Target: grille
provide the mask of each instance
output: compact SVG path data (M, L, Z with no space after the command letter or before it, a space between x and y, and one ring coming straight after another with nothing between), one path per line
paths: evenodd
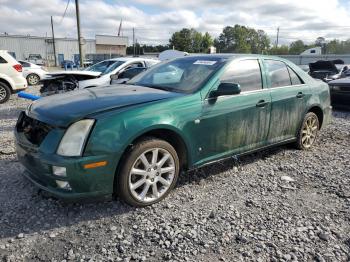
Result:
M47 135L53 128L53 127L47 124L35 119L28 117L23 111L19 117L16 127L17 132L25 134L24 135L28 141L35 145L40 146L40 145Z

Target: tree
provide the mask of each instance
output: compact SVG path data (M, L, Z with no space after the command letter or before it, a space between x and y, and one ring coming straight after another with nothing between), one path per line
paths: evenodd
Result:
M216 47L219 52L252 53L262 53L263 51L268 49L270 42L269 38L263 30L256 31L255 29L239 25L235 25L234 27L230 26L226 26L223 31L214 43Z
M209 47L212 43L213 42L211 37L207 31L204 35L194 29L183 28L183 29L177 32L173 33L172 37L169 40L170 46L173 46L175 49L186 52L193 53L207 52L207 51Z
M290 44L289 50L289 54L296 55L298 55L301 54L304 50L305 52L306 46L302 40L298 40L293 42Z
M286 45L281 45L283 46L275 47L275 46L269 49L268 53L272 55L288 55L289 53L289 47Z

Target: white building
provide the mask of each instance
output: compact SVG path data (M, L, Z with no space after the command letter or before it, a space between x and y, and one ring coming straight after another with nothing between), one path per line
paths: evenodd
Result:
M13 54L17 60L25 60L31 54L40 54L47 62L50 66L54 64L54 60L53 41L51 37L44 37L30 36L16 35L0 34L0 50L7 50ZM124 37L101 35L96 35L96 39L83 39L83 51L84 57L88 54L94 54L115 55L126 56L126 48L128 44L128 38ZM64 60L72 60L76 61L79 60L79 52L77 39L71 38L55 38L56 59L58 64Z

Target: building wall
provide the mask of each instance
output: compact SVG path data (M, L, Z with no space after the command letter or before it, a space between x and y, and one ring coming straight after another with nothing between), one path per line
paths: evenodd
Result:
M127 55L126 54L126 46L122 46L116 45L113 46L109 45L102 45L98 44L97 46L96 44L96 53L99 54L115 54L123 56Z
M17 60L25 60L31 54L40 54L45 60L49 62L49 65L53 65L54 57L53 46L51 37L38 37L32 36L10 35L0 35L0 50L7 50L10 52L14 52ZM92 39L87 39L83 41L83 58L87 54L111 54L126 55L127 38L121 37L97 35L96 37L101 45L96 45L96 40ZM74 60L74 55L79 54L78 42L77 39L69 38L55 38L56 58L58 63L58 54L63 54L65 60Z

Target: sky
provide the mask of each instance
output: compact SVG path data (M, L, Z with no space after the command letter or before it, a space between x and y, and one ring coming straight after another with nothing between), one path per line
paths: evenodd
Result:
M129 44L132 44L132 28L135 28L135 35L138 42L142 44L167 44L172 33L186 27L195 29L201 32L208 32L214 37L219 36L225 26L239 24L263 30L270 36L272 44L276 41L276 33L278 26L280 30L280 44L287 44L298 39L311 44L319 35L329 40L334 38L341 39L350 39L350 0L271 0L267 1L261 0L246 0L242 1L228 0L102 0L80 0L80 9L82 36L86 38L94 38L96 34L116 35L122 18L122 34L129 37ZM0 33L33 35L34 36L51 36L50 15L54 18L55 37L76 37L75 0L0 0ZM62 18L68 2L69 4L64 18Z

